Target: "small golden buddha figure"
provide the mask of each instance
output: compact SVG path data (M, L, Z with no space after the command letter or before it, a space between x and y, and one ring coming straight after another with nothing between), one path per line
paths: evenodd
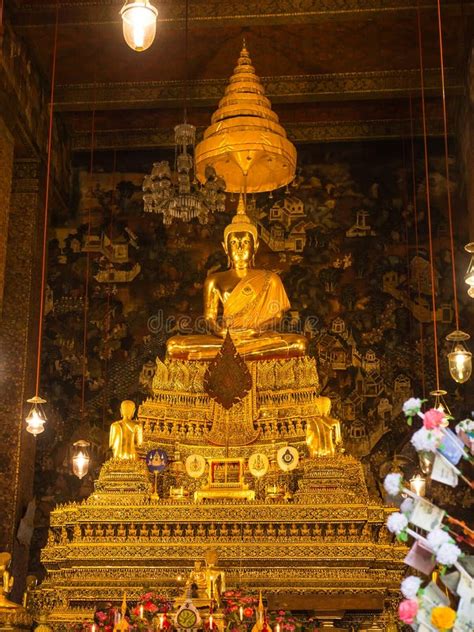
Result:
M120 524L117 529L117 537L121 538L125 538L126 536L126 529L124 525L122 524Z
M94 530L91 524L87 524L85 527L84 532L84 536L87 537L93 537L94 533Z
M186 528L185 535L187 537L194 537L194 533L193 526L190 524L188 524Z
M7 552L2 552L0 555L0 571L2 574L2 586L0 594L0 610L7 609L15 609L20 607L20 605L9 600L8 597L12 589L14 583L14 579L9 572L11 561L11 554Z
M136 527L133 523L129 526L128 533L128 538L131 539L136 538L137 536L137 531Z
M298 537L299 535L299 531L297 525L294 523L292 523L289 531L289 535L292 537Z
M257 523L254 534L255 538L262 538L264 535L264 530L261 523Z
M110 524L107 524L105 531L105 536L111 538L109 537L114 537L115 534L113 525L109 523Z
M170 528L168 524L164 524L163 528L162 529L162 537L167 538L171 536L171 532Z
M214 523L211 523L211 524L208 529L208 537L214 538L217 537L217 531L216 527Z
M218 567L218 555L216 549L209 549L205 555L206 567L205 571L206 575L206 592L209 599L213 599L219 606L222 593L226 590L225 581L225 574L224 570Z
M193 570L191 571L186 583L186 587L187 591L190 591L190 595L193 600L200 599L208 600L209 598L206 592L207 585L206 572L202 565L201 561L195 561Z
M109 445L112 450L114 459L136 459L136 447L142 444L143 438L142 425L133 419L136 407L134 401L126 400L122 402L120 410L123 419L111 423L109 438Z
M197 537L202 538L203 538L206 536L206 532L203 525L201 524L199 524L196 533Z
M304 537L309 537L311 532L307 524L305 522L301 527L301 536Z
M331 402L330 398L321 396L315 400L320 414L316 417L311 418L307 423L306 432L306 442L309 448L310 455L313 457L322 456L330 456L334 455L336 451L336 447L342 443L341 430L339 420L330 417L331 406Z
M305 354L307 343L306 338L297 334L279 333L275 330L283 315L291 307L280 277L271 271L253 268L254 260L259 245L257 227L246 214L243 199L241 195L237 212L230 225L225 228L223 246L229 260L229 267L227 271L210 274L205 281L204 290L204 317L213 334L207 335L179 335L171 337L167 344L168 357L191 360L205 360L214 358L220 349L228 330L240 355L249 360L269 358L280 358L301 356Z
M231 532L231 536L234 537L240 537L241 535L241 529L240 525L236 524L233 524L232 527Z
M159 529L157 525L157 524L154 523L151 528L150 534L150 538L155 538L159 537Z

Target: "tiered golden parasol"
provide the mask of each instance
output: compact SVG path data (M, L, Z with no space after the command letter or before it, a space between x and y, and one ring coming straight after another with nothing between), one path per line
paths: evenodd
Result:
M205 170L210 164L226 181L226 191L252 193L270 191L286 185L294 179L296 164L296 148L287 138L285 130L279 123L278 116L272 111L269 99L265 96L263 87L259 78L256 74L244 41L242 50L229 84L217 110L212 117L210 126L206 129L203 140L196 148L195 156L197 177L202 182L206 181Z

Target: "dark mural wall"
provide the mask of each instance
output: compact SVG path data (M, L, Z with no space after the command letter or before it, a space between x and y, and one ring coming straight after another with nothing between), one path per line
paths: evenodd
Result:
M379 476L395 451L411 457L407 428L399 410L409 395L426 396L435 385L430 272L428 257L426 186L421 145L415 144L415 178L413 172L410 141L300 146L297 180L288 190L249 199L249 212L259 226L260 245L256 264L280 273L293 306L284 327L304 332L310 341L310 353L317 358L323 391L333 399L333 412L342 420L346 449L364 460L370 491L376 495ZM49 512L55 503L83 497L91 491L94 472L81 481L70 474L68 445L86 431L94 446L96 469L105 452L109 423L117 417L120 400L128 397L139 403L148 396L156 356L164 357L166 337L179 332L191 332L194 319L202 314L202 286L208 272L226 268L226 258L221 247L223 228L229 222L238 200L228 199L227 212L212 217L208 225L176 223L164 227L161 216L143 213L141 182L154 161L173 156L151 152L144 154L96 154L91 175L87 157L77 159L74 178L75 199L68 216L55 216L49 244L49 290L43 370L44 387L53 420L38 441L36 489L38 504L32 568L39 568L38 548L46 539ZM455 328L442 147L433 142L430 148L430 182L441 381L453 413L465 416L474 406L470 385L456 385L448 375L444 335ZM473 332L473 312L461 278L467 263L462 248L465 238L465 213L456 200L456 166L451 164L453 203L456 215L457 251L461 328ZM84 328L86 273L88 277L88 301ZM463 504L466 500L459 498L448 501ZM81 413L83 390L86 408Z

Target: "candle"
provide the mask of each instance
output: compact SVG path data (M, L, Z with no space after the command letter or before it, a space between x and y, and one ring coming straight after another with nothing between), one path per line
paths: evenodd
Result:
M91 627L91 632L96 632L97 628L96 624L94 622Z
M144 606L142 605L140 605L139 610L139 616L142 620L144 616Z
M213 616L214 615L210 614L209 619L209 627L212 631L213 627Z
M160 614L159 621L160 630L162 630L164 625L164 613Z
M278 622L275 627L275 632L280 632L280 625Z
M243 619L243 606L241 605L239 609L239 614L241 622Z

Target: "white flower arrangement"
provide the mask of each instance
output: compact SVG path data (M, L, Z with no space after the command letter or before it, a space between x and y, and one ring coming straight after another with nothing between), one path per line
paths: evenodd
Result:
M446 543L453 543L453 541L449 534L443 529L438 527L430 532L427 537L429 545L434 552L437 552L442 545Z
M411 442L417 452L420 451L435 452L439 445L442 437L441 433L426 429L425 427L422 427L412 435Z
M387 527L390 532L398 535L406 529L408 525L408 521L406 516L399 512L395 512L390 515L387 520Z
M450 542L446 542L440 546L436 554L436 559L439 564L446 566L450 566L454 564L458 559L462 552L460 548L456 545Z
M415 599L423 581L418 577L412 575L404 579L401 584L401 591L403 595L406 599Z
M403 407L403 411L406 417L412 417L416 415L420 412L422 404L422 400L418 398L410 398L404 402Z
M400 492L402 488L402 482L403 478L402 474L396 473L390 473L385 477L384 482L384 488L390 496L397 496Z

